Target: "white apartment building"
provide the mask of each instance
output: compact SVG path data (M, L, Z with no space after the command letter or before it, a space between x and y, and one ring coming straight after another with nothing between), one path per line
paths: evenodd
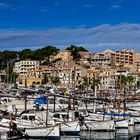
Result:
M26 60L24 61L17 62L16 61L15 66L13 70L15 73L16 71L17 75L18 73L20 78L25 77L28 72L28 71L37 70L37 68L38 68L40 63L39 62L39 61Z
M108 69L105 69L101 71L100 72L99 77L101 81L100 80L101 85L100 83L100 89L103 90L109 90L113 88L114 86L115 88L115 69L111 68L106 68Z

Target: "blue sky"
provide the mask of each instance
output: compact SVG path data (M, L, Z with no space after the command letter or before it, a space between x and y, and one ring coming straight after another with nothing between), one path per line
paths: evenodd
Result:
M0 0L0 50L21 50L24 48L36 49L48 45L52 45L57 47L61 49L65 49L67 47L72 44L83 46L91 51L100 51L104 50L108 48L117 50L123 48L134 49L140 52L140 15L139 17L140 9L140 0Z

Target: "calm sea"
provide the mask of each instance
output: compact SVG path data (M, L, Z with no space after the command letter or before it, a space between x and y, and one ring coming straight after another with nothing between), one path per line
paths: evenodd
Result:
M80 133L80 137L73 137L65 136L61 137L61 140L133 140L131 139L129 139L133 136L138 135L136 136L138 137L133 139L139 140L140 140L140 123L139 125L131 126L130 125L129 129L119 129L114 132L103 132L87 131L83 131ZM28 139L29 140L35 140L33 139ZM26 139L22 139L22 140L26 140ZM39 138L38 140L40 140ZM46 140L45 138L44 140Z

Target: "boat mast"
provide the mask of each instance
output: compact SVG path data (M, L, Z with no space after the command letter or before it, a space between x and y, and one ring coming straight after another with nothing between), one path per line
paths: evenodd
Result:
M9 63L7 59L6 63L7 62L6 75L6 87L8 87L9 81Z
M25 107L25 109L24 109L26 113L27 109L27 91L25 89L24 95Z
M47 104L46 117L46 128L48 125L48 112L49 114L48 110L48 106L49 96L47 96Z
M120 72L120 78L119 83L120 87L118 88L120 88L120 92L118 104L118 113L120 113L121 100L122 90L122 76Z
M55 113L55 108L56 102L55 104L56 96L54 94L54 111Z
M94 93L94 97L97 98L97 86L95 84ZM95 114L96 110L96 100L95 98L94 103L93 111Z

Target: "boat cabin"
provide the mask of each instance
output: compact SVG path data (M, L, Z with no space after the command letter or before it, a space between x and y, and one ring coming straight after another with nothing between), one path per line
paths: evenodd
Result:
M56 121L64 121L68 119L70 121L74 120L78 118L79 118L79 112L77 111L70 111L69 113L67 112L56 112L54 113L52 118Z
M21 115L22 116L16 119L20 122L29 123L37 123L38 124L43 122L40 117L36 116L38 115L34 113L25 113Z

